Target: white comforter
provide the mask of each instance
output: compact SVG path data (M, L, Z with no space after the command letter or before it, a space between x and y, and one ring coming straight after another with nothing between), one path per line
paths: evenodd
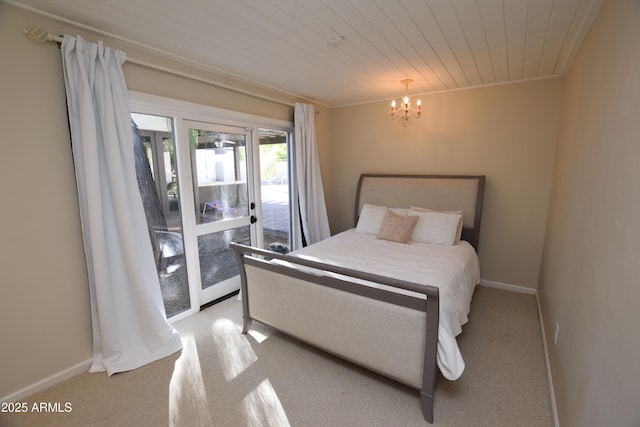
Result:
M375 235L361 233L352 229L336 235L331 238L291 253L299 257L404 280L415 283L439 287L440 309L437 361L443 376L450 380L455 380L462 374L465 365L455 337L461 333L463 324L467 323L473 291L480 278L478 258L472 246L464 241L452 246L446 246L414 242L405 244L376 239Z

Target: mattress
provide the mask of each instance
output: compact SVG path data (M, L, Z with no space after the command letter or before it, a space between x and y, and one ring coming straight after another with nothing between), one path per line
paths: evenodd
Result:
M467 321L474 289L480 278L478 257L472 246L463 240L453 246L446 246L416 242L400 243L377 239L374 235L358 232L353 228L320 242L291 253L293 256L388 277L405 280L417 284L439 287L440 309L437 360L438 366L444 377L450 380L458 379L464 370L465 366L456 338L462 332L462 327ZM397 292L424 297L424 295L396 289ZM384 286L365 282L371 286Z

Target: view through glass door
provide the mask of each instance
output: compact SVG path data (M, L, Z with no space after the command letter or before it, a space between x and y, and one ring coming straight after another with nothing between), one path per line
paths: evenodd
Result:
M260 198L261 202L260 206L261 210L258 233L260 238L262 247L280 253L288 253L291 249L291 225L292 211L290 177L291 172L290 161L290 133L282 130L261 129L259 131Z
M291 209L291 130L288 126L265 128L247 122L247 127L197 121L175 115L176 111L144 105L135 109L131 116L134 123L136 172L146 214L166 315L178 319L193 314L199 307L239 289L239 270L229 243L234 241L284 253L291 251L291 226L295 211Z
M239 242L250 246L256 233L252 225L255 221L252 184L249 180L251 173L250 162L252 154L251 145L251 132L242 128L198 122L185 121L191 155L191 176L193 184L193 207L196 221L197 250L200 284L200 306L239 289L239 269L233 252L229 247L229 242Z
M134 126L134 153L137 176L149 229L149 233L157 269L165 310L168 318L191 309L191 300L183 238L183 224L181 212L179 185L174 127L174 120L170 117L149 114L131 113Z

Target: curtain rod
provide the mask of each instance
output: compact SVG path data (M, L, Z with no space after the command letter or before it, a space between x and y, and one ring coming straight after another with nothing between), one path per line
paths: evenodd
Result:
M127 57L127 62L169 73L178 76L201 82L232 91L287 106L295 107L295 103L285 101L259 94L207 79L165 67L163 67L133 58ZM49 42L62 43L63 37L54 35L36 26L30 25L24 29L24 32L29 39L40 43Z

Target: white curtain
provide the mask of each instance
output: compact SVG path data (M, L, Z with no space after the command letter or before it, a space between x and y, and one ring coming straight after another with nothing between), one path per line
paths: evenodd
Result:
M62 53L68 110L85 251L89 276L93 333L93 362L90 372L107 371L108 375L133 369L167 356L182 348L179 335L167 322L141 198L136 178L133 154L133 143L127 90L122 69L127 54L75 37L64 36L62 43Z
M313 105L296 103L294 112L295 140L294 148L299 210L301 219L301 228L307 244L312 244L330 237L330 231L325 202L317 146L315 124L315 113ZM295 248L302 247L302 237L299 229L300 225L296 223L294 229L294 240Z

